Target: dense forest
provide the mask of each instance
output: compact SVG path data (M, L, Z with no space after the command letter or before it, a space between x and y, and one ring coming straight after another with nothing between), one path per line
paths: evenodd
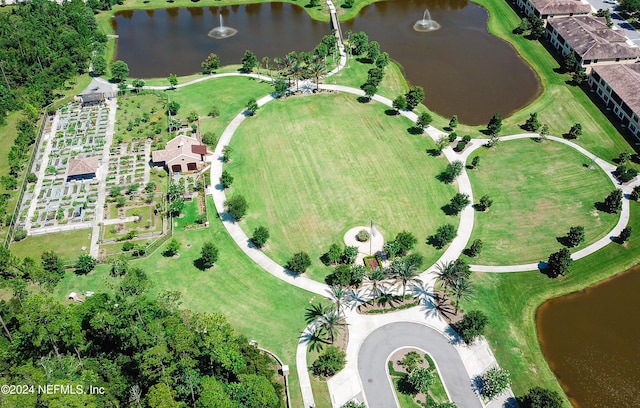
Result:
M66 80L88 69L88 63L95 45L106 42L106 36L98 31L93 10L84 4L82 0L74 0L60 4L46 0L34 0L23 5L12 7L7 13L0 13L0 102L0 125L4 123L7 111L26 109L36 112L53 101L55 90L61 88Z
M44 280L40 276L64 273L61 263L54 253L46 252L40 263L30 259L17 260L3 247L0 254L0 273L4 286L14 293L10 301L0 301L0 381L4 384L20 385L18 396L0 392L0 407L176 407L275 408L283 406L283 389L275 378L274 361L250 344L246 338L237 335L222 315L192 312L180 308L180 294L176 292L163 293L154 298L147 293L150 283L145 273L122 262L118 264L118 275L125 271L123 278L115 278L110 293L97 293L81 303L61 304L47 294L58 279ZM54 392L45 394L37 387L48 385L69 385L81 393ZM104 394L89 394L90 387L104 390Z

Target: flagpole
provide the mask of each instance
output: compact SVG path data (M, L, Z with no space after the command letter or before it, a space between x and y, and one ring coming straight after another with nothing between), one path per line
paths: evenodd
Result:
M370 243L370 257L372 254L372 249L373 231L373 222L374 221L370 220L370 235L369 239Z

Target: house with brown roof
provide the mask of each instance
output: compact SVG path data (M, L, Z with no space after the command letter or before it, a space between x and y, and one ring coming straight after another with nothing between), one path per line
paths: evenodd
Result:
M517 0L517 5L526 16L535 16L547 20L548 18L561 17L567 17L577 15L585 15L591 13L591 5L585 0Z
M610 109L620 120L623 125L628 128L630 132L640 140L640 64L621 64L617 65L609 65L594 67L589 78L589 86L603 101L608 109Z
M161 166L166 168L169 174L180 173L196 172L204 167L205 157L207 153L206 146L200 144L196 138L180 134L168 142L164 150L157 150L152 152L152 161L154 166Z
M83 180L92 179L96 177L96 173L99 166L99 162L100 158L96 156L69 160L69 164L67 174L66 181L79 180Z
M588 15L584 16L576 16L559 19L549 19L547 25L545 34L553 47L564 56L574 51L578 66L583 66L589 74L592 67L597 65L633 63L637 61L640 53L640 49L627 44L627 38L617 30L613 30L607 27L605 18Z

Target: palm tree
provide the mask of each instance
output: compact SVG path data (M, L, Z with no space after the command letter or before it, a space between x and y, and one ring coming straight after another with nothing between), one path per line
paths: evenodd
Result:
M305 323L310 324L316 321L321 317L327 313L330 309L319 302L318 304L309 306L305 311Z
M455 265L453 261L448 261L450 262L438 263L436 266L436 281L441 288L446 291L450 288L455 280L456 276L456 270Z
M269 67L270 58L266 56L262 58L262 63L264 64L265 68L265 69L269 71L269 77L271 74Z
M296 93L299 89L299 80L303 78L304 70L301 65L297 62L291 67L290 71L291 75L296 82Z
M471 282L466 278L460 277L456 279L450 289L452 295L455 299L455 314L459 313L458 312L459 304L460 299L468 300L474 292Z
M384 292L385 286L383 282L387 277L384 271L380 267L372 270L367 273L367 277L371 284L371 293L375 301L379 295Z
M410 263L403 259L397 259L392 262L390 269L390 275L393 276L396 281L402 284L403 292L402 293L403 300L406 293L406 287L408 283L421 283L421 280L417 277L418 273L417 269L415 265Z
M332 301L338 313L342 313L349 294L347 290L340 286L330 286L329 291L328 289L329 294L328 298Z
M321 317L319 321L319 327L325 330L329 335L329 339L331 344L333 344L339 327L345 326L346 324L344 320L337 310L330 310Z
M285 57L281 59L281 63L283 75L287 77L288 81L291 74L291 70L293 66L297 63L297 58L293 55L290 53L285 56ZM290 81L288 85L289 87L290 85Z
M318 63L314 63L316 64L311 65L309 69L309 72L311 76L315 77L316 83L316 88L318 88L319 81L319 77L323 75L325 72L325 68L322 64Z

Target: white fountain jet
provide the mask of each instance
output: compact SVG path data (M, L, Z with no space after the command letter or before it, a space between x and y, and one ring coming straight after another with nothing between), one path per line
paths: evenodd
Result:
M219 27L216 27L209 31L208 36L217 39L222 39L230 37L236 34L237 30L233 28L224 26L223 22L223 18L221 14L219 14L219 19L220 23Z
M431 19L430 11L426 8L423 14L423 18L419 20L415 23L413 27L415 31L424 32L433 31L438 29L441 27L439 23Z

